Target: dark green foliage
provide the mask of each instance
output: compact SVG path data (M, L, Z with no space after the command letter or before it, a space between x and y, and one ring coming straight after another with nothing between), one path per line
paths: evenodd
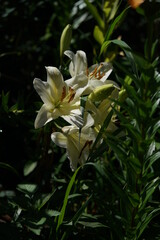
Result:
M159 197L160 175L160 79L159 54L159 30L160 2L146 0L137 10L128 8L127 1L117 1L117 8L112 19L107 16L100 1L33 1L19 0L15 2L7 0L0 4L0 13L1 17L0 28L1 35L0 46L1 51L0 56L0 240L8 239L19 240L49 240L53 239L62 240L84 240L88 239L99 240L160 240L160 201ZM69 167L69 162L64 151L53 144L50 137L51 133L56 130L59 120L50 123L40 129L34 130L34 123L36 112L40 107L41 103L33 88L33 77L41 77L45 82L46 78L45 66L53 66L60 67L60 58L59 53L61 33L67 24L71 24L73 28L72 40L70 46L72 51L83 50L87 53L89 66L98 60L103 61L106 57L113 63L113 72L110 78L118 83L122 94L117 101L113 99L113 105L97 137L86 164L78 168L76 172L72 173ZM98 24L104 35L104 43L100 45L95 41L94 28ZM117 130L111 134L106 131L110 121L115 113ZM64 57L61 69L64 75L68 74L66 67L68 63ZM85 105L86 98L84 98L81 105ZM121 36L122 40L117 39Z

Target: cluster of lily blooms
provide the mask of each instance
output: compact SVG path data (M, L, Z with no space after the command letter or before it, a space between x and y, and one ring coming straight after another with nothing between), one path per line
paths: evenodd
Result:
M83 165L89 156L90 150L104 121L111 109L112 99L118 98L119 91L119 87L114 81L108 80L108 78L112 71L112 64L105 62L99 64L95 64L88 68L87 59L85 52L80 50L74 54L72 51L68 50L63 53L70 58L69 72L71 76L68 80L64 80L63 76L57 67L46 67L47 75L47 83L37 78L34 79L33 84L35 89L43 101L43 104L39 111L35 120L35 128L39 128L42 127L52 120L59 118L63 118L66 122L66 126L60 126L59 132L54 132L51 134L51 138L54 143L59 146L66 149L67 156L70 161L70 166L73 171L76 169L78 164ZM106 131L113 132L116 128L113 117ZM85 104L82 104L82 99L85 99Z

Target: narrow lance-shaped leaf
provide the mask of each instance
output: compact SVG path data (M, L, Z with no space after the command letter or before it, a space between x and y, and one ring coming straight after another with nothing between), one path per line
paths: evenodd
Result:
M2 168L6 169L10 171L19 177L20 177L16 169L10 165L3 162L0 162L0 168Z
M158 186L159 186L160 182L160 178L158 177L154 179L152 181L146 185L142 193L142 201L140 207L141 210L144 208L149 199L152 195Z
M139 222L137 229L138 227L137 232L137 238L135 239L139 239L142 234L150 222L153 218L160 214L160 208L157 208L155 209L148 214L144 213L145 216L143 217L145 218L141 217L145 220Z
M74 172L74 173L68 185L65 195L63 204L60 214L58 218L58 223L56 228L56 232L57 232L59 228L63 221L66 209L67 204L68 202L68 198L72 187L75 181L75 179L79 170L80 170L81 166Z
M124 18L126 14L129 7L128 7L122 11L119 16L118 15L112 23L107 32L105 36L105 41L108 41L109 40L111 35L115 29L120 23Z
M129 46L129 45L125 43L125 42L121 40L116 39L114 40L109 40L105 41L101 47L100 54L101 55L104 50L106 50L107 47L112 43L117 45L121 48L122 48L125 53L128 60L132 69L133 73L138 77L137 66L136 68L135 60L132 54L132 50ZM127 75L129 75L128 73Z

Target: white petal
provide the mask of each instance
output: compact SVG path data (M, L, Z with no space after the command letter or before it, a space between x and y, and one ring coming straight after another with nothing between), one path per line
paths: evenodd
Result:
M33 82L34 87L37 92L40 96L43 102L48 105L51 105L51 98L49 92L49 87L48 83L44 82L37 78L35 78Z
M80 115L65 115L67 116L62 116L62 118L66 120L68 123L73 124L73 125L79 127L77 128L81 128L83 125L83 121L84 123L82 116Z
M78 146L70 140L68 140L67 145L67 155L70 161L70 166L73 172L74 171L75 171L77 167L78 162L79 152Z
M88 81L88 77L83 73L78 75L77 75L65 81L67 85L74 89L75 90L80 89L78 88L83 88L87 85Z
M109 63L104 62L102 63L103 65L101 69L102 72L106 74L101 78L102 83L103 82L108 78L111 73L113 69L112 65Z
M83 129L89 129L92 125L93 127L94 121L94 120L92 116L90 116L92 115L88 113L84 116L86 117L85 121L85 125L84 125Z
M70 58L72 61L73 59L75 54L71 51L69 50L67 50L63 53Z
M64 54L68 56L71 60L70 67L69 65L69 70L72 77L77 75L81 73L86 71L87 69L87 59L86 55L84 51L78 50L80 51L77 51L75 55L73 52L69 51L65 51Z
M55 132L51 134L51 138L54 143L60 147L65 148L67 147L67 138L63 133L57 132Z
M47 83L49 84L50 88L50 93L52 97L55 101L58 101L61 97L63 89L63 87L66 87L66 83L65 83L62 75L60 71L55 67L46 67L47 75Z
M37 115L36 119L35 120L35 124L34 124L36 129L41 127L45 125L47 123L53 119L52 113L50 112L49 111L49 110L45 104L43 104Z

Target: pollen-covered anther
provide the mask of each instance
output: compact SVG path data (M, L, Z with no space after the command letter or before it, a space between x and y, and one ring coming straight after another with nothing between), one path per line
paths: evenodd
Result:
M99 80L106 74L103 72L101 72L101 68L103 67L103 63L101 63L98 67L96 66L95 68L89 75L90 78L94 77Z
M106 74L103 72L101 72L101 68L103 67L103 63L101 63L97 70L98 74L97 75L97 79L99 80Z
M97 69L99 68L95 67L95 69L91 72L89 76L90 76L91 79L94 75L95 78L97 74Z
M62 90L61 101L63 101L63 100L66 96L66 87L64 86Z

